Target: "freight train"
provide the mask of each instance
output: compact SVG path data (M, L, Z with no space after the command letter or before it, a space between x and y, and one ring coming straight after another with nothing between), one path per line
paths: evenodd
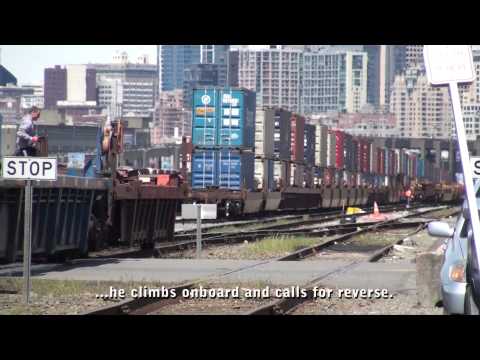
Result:
M98 129L96 141L96 157L87 162L84 169L72 169L62 166L58 169L58 180L53 182L41 181L34 181L32 224L32 257L57 261L66 257L86 256L90 251L99 250L108 246L138 246L145 249L153 249L155 242L171 241L173 237L175 218L179 205L188 194L188 188L176 171L164 171L157 169L137 169L117 166L119 162L119 154L123 152L122 122L118 121L109 126ZM23 251L24 181L0 180L0 263L12 263L20 259ZM49 155L46 142L41 150L41 156ZM71 169L78 171L78 176L70 176ZM94 176L85 175L93 172Z
M440 176L445 173L440 162L434 163L427 153L406 147L391 148L375 145L374 139L353 136L340 129L331 128L284 109L257 109L255 93L246 89L205 87L193 89L192 124L192 139L185 138L183 146L184 174L189 180L191 187L189 198L193 201L218 204L221 214L225 216L274 211L284 209L338 208L344 206L360 206L399 202L405 200L405 190L412 189L415 200L443 202L459 201L463 193L462 186L452 181L453 176Z

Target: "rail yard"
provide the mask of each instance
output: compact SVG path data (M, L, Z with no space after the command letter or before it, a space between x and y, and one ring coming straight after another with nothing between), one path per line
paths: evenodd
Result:
M455 150L451 142L407 139L373 139L351 136L341 130L314 123L302 116L282 109L256 109L254 92L235 88L207 88L193 90L192 136L184 139L175 161L179 169L162 171L160 162L144 158L141 167L127 166L128 151L124 147L125 124L120 120L114 121L108 133L104 127L96 129L95 156L76 173L61 163L57 181L34 181L32 217L32 298L30 304L21 304L21 294L25 185L23 181L0 179L0 310L0 314L74 314L97 315L234 314L252 315L305 314L441 314L441 300L432 295L428 299L419 293L432 292L421 283L435 284L436 279L424 280L427 272L419 266L418 256L441 249L444 241L428 236L426 226L436 219L454 223L463 197L463 186L455 181ZM217 220L203 221L200 252L195 223L182 217L182 204L215 205ZM52 156L46 140L41 149L43 156Z

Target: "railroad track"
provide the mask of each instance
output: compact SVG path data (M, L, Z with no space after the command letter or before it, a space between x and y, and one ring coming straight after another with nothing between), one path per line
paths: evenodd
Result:
M430 221L437 220L435 219L426 219L422 221L418 221L418 227L413 231L407 234L400 239L375 251L368 255L366 259L362 259L357 261L353 261L347 265L341 266L311 281L303 286L306 290L307 296L303 298L299 297L284 299L280 299L246 312L244 315L286 315L291 313L296 310L299 306L307 302L314 300L314 287L321 287L321 281L335 274L353 269L360 264L364 262L376 262L386 255L393 249L395 245L401 244L407 238L425 229ZM359 232L345 235L347 238L351 238L359 234ZM423 215L439 210L437 209L425 212L417 215ZM453 212L450 216L456 215L460 212L458 210ZM331 241L325 246L326 247L333 245ZM412 215L408 215L405 217L411 217L416 216L413 214ZM316 250L320 250L320 246L318 246ZM286 260L291 260L288 256Z
M265 264L277 261L296 260L301 260L307 257L315 255L336 244L348 241L363 233L378 230L384 230L396 228L415 227L415 230L407 236L409 236L422 230L431 219L419 219L412 221L405 222L404 220L409 218L421 216L444 209L435 208L421 211L414 211L409 214L396 219L383 221L374 224L370 224L311 247L299 250L278 258L262 261L252 265L240 267L222 274L202 279L189 283L180 285L172 288L178 295L185 289L192 289L202 282L211 281L238 272ZM179 296L174 298L138 298L125 300L109 306L86 313L86 315L143 315L153 313L166 306L179 302L183 299ZM247 312L245 314L249 315L262 314L287 314L304 302L313 299L313 288L318 282L334 273L347 270L366 260L363 259L338 268L312 281L304 286L308 288L308 298L301 298L281 299ZM376 261L389 251L398 241L373 252L366 261Z
M317 215L311 215L307 217L304 215L288 219L290 222L275 225L276 219L268 219L264 221L265 226L258 227L253 230L249 230L224 232L212 232L202 233L202 245L209 246L238 243L245 240L250 241L257 241L269 236L278 235L326 236L335 234L344 233L351 228L367 226L362 223L355 224L329 225L327 229L322 230L318 229L293 229L299 227L311 225L320 225L332 221L341 219L347 217L347 215L342 215L340 211L334 211ZM134 248L115 250L104 255L103 252L93 253L89 256L92 258L125 258L129 257L138 258L155 256L160 257L172 252L183 251L196 246L195 233L189 231L187 234L182 233L174 235L174 241L170 243L166 243L156 246L153 250ZM405 210L405 205L395 205L381 206L382 212ZM409 210L417 209L426 206L422 204L413 204ZM373 209L368 207L363 215L373 214ZM236 226L241 227L248 226L247 222ZM260 224L257 220L256 224Z
M321 209L319 210L312 210L296 215L287 215L283 216L280 214L275 216L257 217L253 220L234 222L223 222L203 228L202 231L205 234L226 227L241 228L246 226L262 224L262 225L273 224L280 220L291 221L306 219L306 218L315 219L327 219L325 220L336 219L346 217L346 215L342 215L342 210L333 210L325 211ZM405 204L394 204L390 205L379 206L379 209L383 212L399 210L405 210ZM196 232L195 228L190 230L182 230L174 232L176 236L189 235L195 236ZM421 207L430 206L427 204L419 203L415 203L411 205L410 209L413 209ZM363 210L368 214L373 212L373 207L364 207Z

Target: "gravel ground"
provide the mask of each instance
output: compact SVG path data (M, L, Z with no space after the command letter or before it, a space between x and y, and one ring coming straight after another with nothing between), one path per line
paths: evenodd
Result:
M265 260L272 259L290 254L287 252L278 251L262 252L252 252L251 247L252 243L249 242L239 243L240 244L222 245L202 248L201 257L203 259L240 260ZM190 259L196 258L196 248L186 250L168 253L161 256L163 258L173 258L177 259L181 258ZM317 239L319 244L329 240L333 238L333 236L328 237L314 238L310 239Z
M442 315L443 312L441 308L429 307L423 307L418 305L417 296L415 290L410 290L402 293L394 294L392 299L340 299L336 296L329 299L317 299L302 305L291 314L293 315Z
M32 279L32 292L30 305L23 304L22 286L24 280L17 278L0 278L0 315L74 315L89 311L114 303L116 300L105 300L96 298L97 294L107 294L109 287L111 286L125 289L127 293L134 287L149 285L145 283L94 282L78 281L63 281L39 279ZM155 287L162 286L155 283Z

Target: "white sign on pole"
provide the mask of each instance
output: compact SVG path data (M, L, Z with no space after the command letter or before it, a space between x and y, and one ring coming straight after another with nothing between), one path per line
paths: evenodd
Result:
M468 147L458 87L458 83L465 83L475 81L475 75L471 47L467 45L426 45L424 48L424 56L428 79L433 85L448 85L449 87L455 121L456 131L459 147L463 173L465 189L470 216L473 235L473 244L477 258L477 262L480 255L480 219L478 215L478 211L473 181L474 173L476 166L469 157Z
M201 205L201 219L217 219L217 204L198 204L199 205ZM197 204L189 204L182 204L182 212L181 217L186 220L189 219L197 219L197 208Z
M32 180L36 180L57 181L57 158L19 157L3 157L3 162L2 167L3 171L2 175L4 179L17 180L25 180L25 186L24 197L25 201L24 214L24 244L23 253L24 295L25 303L29 304L30 300L31 278L31 264L32 230L32 217L33 191Z
M471 164L472 170L473 170L472 175L474 179L480 179L480 157L471 157L470 162L471 160Z
M18 157L3 157L3 179L20 180L40 180L57 181L57 158Z
M475 69L473 64L473 60L471 46L467 45L425 45L424 50L425 64L427 72L427 76L431 84L436 85L448 84L452 82L461 83L473 82L475 79Z

